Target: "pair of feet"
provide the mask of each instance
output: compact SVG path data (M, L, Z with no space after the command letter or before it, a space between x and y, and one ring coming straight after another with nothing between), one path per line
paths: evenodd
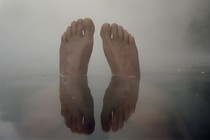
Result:
M62 36L60 50L60 94L62 113L66 121L67 126L74 132L83 133L90 133L93 131L95 123L93 117L93 103L89 88L86 81L83 76L87 74L89 61L90 59L93 47L93 38L95 29L93 21L88 18L84 19L80 19L72 22ZM134 37L120 26L116 24L112 24L104 23L101 28L101 37L102 39L104 52L112 72L116 77L112 79L104 97L104 104L101 116L102 127L104 131L108 131L111 129L115 131L122 127L124 121L128 119L129 115L134 110L138 91L140 72L138 54L137 48L135 42Z
M71 24L67 29L62 36L61 40L60 53L60 71L61 75L70 76L83 75L87 75L88 66L92 51L93 47L93 38L95 29L94 24L92 20L88 18L84 19L80 19L71 23ZM134 37L125 30L120 25L114 24L110 24L106 23L101 26L101 37L102 39L104 52L110 67L113 75L134 76L140 77L140 72L138 54L137 48L135 42Z

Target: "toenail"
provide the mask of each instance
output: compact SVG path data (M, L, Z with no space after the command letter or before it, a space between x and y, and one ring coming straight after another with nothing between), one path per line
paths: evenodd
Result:
M113 27L116 26L114 27L118 26L116 23L112 23L111 26Z
M71 25L76 25L78 23L75 21L73 21Z
M82 22L84 20L82 19L78 19L77 22Z

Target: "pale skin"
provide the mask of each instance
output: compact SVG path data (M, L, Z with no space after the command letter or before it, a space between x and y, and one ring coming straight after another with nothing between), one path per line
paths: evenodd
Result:
M74 132L90 134L94 130L95 122L93 116L93 103L89 88L87 82L82 82L84 78L87 74L89 61L90 59L93 47L93 37L95 29L94 24L92 20L88 18L84 19L80 19L72 22L62 36L61 40L60 53L60 91L62 114L66 121L67 126ZM119 86L111 86L114 84L110 84L108 92L106 94L105 100L101 118L102 124L104 131L109 131L110 129L114 131L122 128L123 122L126 121L135 109L135 103L133 98L136 98L138 93L138 88L140 76L140 72L137 48L135 42L134 37L125 30L120 25L114 24L110 24L106 23L102 25L100 34L102 39L104 52L108 62L111 69L112 75L118 77L118 79L123 79L123 84L118 80L114 80L114 83ZM117 104L108 103L109 98L114 98L114 101L120 100L117 103L119 107L113 106ZM108 118L113 111L114 108L116 112L111 120L105 117L107 116ZM118 98L120 93L126 93L125 98ZM122 85L127 87L132 90L129 90L122 88ZM121 113L128 114L122 117L119 115L123 114ZM120 123L115 121L120 118ZM108 126L104 126L103 122L109 125ZM134 78L133 80L129 79L130 78ZM123 103L127 102L127 104Z
M93 47L93 36L95 28L93 23L91 19L87 18L88 19L80 19L71 23L71 24L64 33L62 37L61 45L60 50L60 73L63 75L69 75L73 76L78 75L87 75L88 65ZM103 44L104 52L111 69L113 75L133 76L140 77L140 69L139 64L138 53L134 38L134 37L125 30L120 25L114 24L110 24L106 23L101 26L101 36Z
M87 73L88 65L92 51L93 45L93 39L94 29L95 31L94 25L91 19L80 19L76 21L73 21L69 27L67 29L62 36L61 40L60 53L60 73L63 75L73 76L80 75L86 75Z
M101 32L101 36L103 44L104 53L110 66L113 75L122 76L132 76L139 77L140 75L140 69L139 64L138 53L134 38L134 37L125 30L124 30L122 26L115 24L110 24L106 23L102 25Z

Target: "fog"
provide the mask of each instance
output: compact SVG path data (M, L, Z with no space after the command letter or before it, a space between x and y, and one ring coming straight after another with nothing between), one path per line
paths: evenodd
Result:
M62 0L58 1L52 0L0 0L0 75L23 75L30 74L46 75L58 73L58 54L60 42L60 36L71 22L80 18L90 17L94 21L96 28L94 39L94 48L90 62L89 69L89 74L105 74L110 73L110 71L103 52L101 40L99 33L102 24L106 22L113 23L117 23L121 25L126 29L135 37L138 47L142 72L170 67L174 69L183 63L195 63L196 65L200 63L208 63L208 56L210 52L210 39L210 2L207 0L181 0L177 1L171 0L132 0L128 1L124 0L91 0L87 1L77 0Z
M162 105L173 113L178 109L183 116L186 126L191 129L192 139L203 134L209 134L206 121L209 117L208 104L209 79L210 55L210 0L96 0L7 0L0 0L0 125L0 139L8 139L34 137L38 137L46 134L48 137L56 135L73 137L61 119L59 104L60 105L58 90L59 58L60 37L72 21L81 18L91 17L95 24L94 47L90 61L88 74L90 75L88 81L94 100L97 121L95 137L100 136L107 138L109 134L102 133L100 123L100 114L103 104L103 99L104 93L108 86L110 81L110 69L106 60L102 47L102 43L99 32L102 24L106 22L111 23L116 23L121 25L132 34L135 38L139 53L141 72L141 84L139 94L140 99L137 104L136 114L124 130L117 134L121 137L128 137L134 134L141 135L145 132L132 131L137 128L144 128L141 130L153 125L144 125L139 121L142 116L141 111L151 111L150 106L154 107L154 112L158 113L152 116L158 119L162 109L155 105ZM148 116L143 116L142 122L152 122ZM182 69L189 69L188 73L181 74ZM40 128L40 122L46 122L41 129ZM175 124L173 121L169 121L171 126ZM194 70L199 72L191 74ZM61 124L64 127L56 127ZM106 75L100 77L95 75ZM177 130L173 128L169 130ZM152 129L147 129L151 132Z

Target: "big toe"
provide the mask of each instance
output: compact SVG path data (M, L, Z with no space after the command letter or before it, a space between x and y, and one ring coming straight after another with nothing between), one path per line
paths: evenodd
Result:
M84 26L84 33L85 37L87 34L87 36L92 35L93 35L93 34L95 30L94 24L92 20L89 18L85 18L83 22Z
M101 124L103 131L107 132L110 131L110 123L112 119L112 112L111 111L107 111L103 110L101 114Z
M84 118L84 133L86 134L90 134L94 131L95 127L95 121L93 116L91 115L85 115Z
M111 28L109 23L104 23L101 28L101 30L100 34L103 40L104 39L111 39Z

